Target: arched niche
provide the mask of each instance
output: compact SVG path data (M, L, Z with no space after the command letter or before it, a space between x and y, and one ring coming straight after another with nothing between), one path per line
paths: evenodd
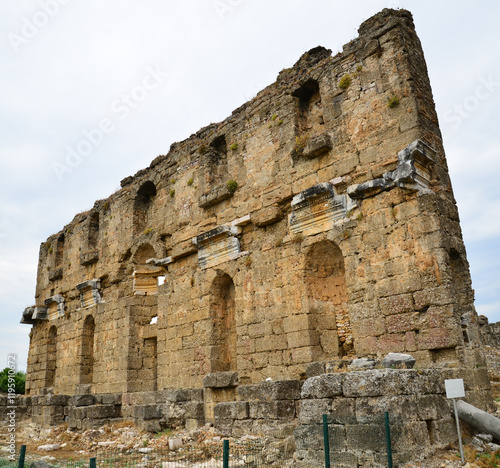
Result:
M132 262L134 270L133 277L133 291L135 295L153 295L157 293L158 283L158 277L164 275L165 270L161 267L157 267L146 263L148 260L156 257L156 252L153 246L148 243L144 243L135 252L132 257Z
M148 181L143 183L138 190L134 199L133 216L133 225L135 234L139 234L145 231L148 223L148 218L150 217L155 197L156 197L157 191L155 184L152 181Z
M57 366L57 326L51 326L48 332L46 354L46 365L45 384L45 388L53 387L55 383L55 378Z
M65 236L66 235L62 234L57 238L55 250L54 267L58 268L62 267L63 263L64 251L65 240Z
M305 82L296 90L291 94L298 99L298 129L301 134L317 133L322 131L323 122L323 109L319 85L317 80L310 78Z
M146 243L139 246L135 252L132 257L132 263L137 266L142 265L146 265L147 259L155 258L156 252L153 246L148 243Z
M237 370L237 363L236 346L237 342L235 304L235 286L231 276L224 274L216 277L213 282L210 292L210 308L211 334L210 338L211 356L210 362L211 366L211 372L216 372L233 371Z
M88 248L90 249L94 249L97 247L99 235L100 223L100 217L99 212L95 211L91 216L89 220L87 236Z
M343 254L338 246L330 241L322 241L312 245L306 255L304 277L308 302L308 313L311 319L310 323L316 325L319 334L319 338L323 359L339 358L352 353L353 346L351 326L348 311L348 297Z
M95 322L92 315L88 315L84 321L82 332L80 372L80 384L93 384L94 359L94 346Z

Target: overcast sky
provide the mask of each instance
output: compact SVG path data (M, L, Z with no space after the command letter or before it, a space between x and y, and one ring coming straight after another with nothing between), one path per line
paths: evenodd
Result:
M7 353L18 353L19 369L26 369L29 326L18 324L25 306L33 305L39 244L72 220L75 214L91 208L95 200L107 197L119 187L120 180L144 167L159 154L166 154L173 142L183 140L203 126L220 121L274 80L281 69L292 66L304 52L320 44L338 53L344 44L356 37L359 24L385 7L410 9L425 52L470 264L478 313L488 316L491 322L500 320L500 185L497 177L500 171L500 27L500 1L370 0L359 1L313 0L22 0L4 2L0 7L0 333L0 368L6 367Z

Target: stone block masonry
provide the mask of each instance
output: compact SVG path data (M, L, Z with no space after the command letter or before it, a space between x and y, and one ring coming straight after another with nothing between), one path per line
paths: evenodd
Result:
M331 459L341 466L387 466L384 413L389 412L392 444L396 466L409 461L415 462L439 448L443 448L456 441L456 429L450 402L445 396L444 379L463 377L469 392L483 396L483 401L475 403L488 404L489 400L488 392L476 375L463 375L459 369L434 369L412 370L374 369L365 371L326 373L300 381L267 381L259 384L238 386L239 401L219 403L215 406L215 428L225 436L240 436L251 433L258 435L274 429L294 428L297 466L323 466L324 458L322 416L327 414L329 423Z
M198 421L226 421L222 424L234 431L234 421L269 419L291 421L300 416L299 384L312 368L323 372L359 357L379 360L388 353L412 353L419 369L454 368L475 375L485 390L473 385L468 397L486 406L489 387L467 261L423 53L410 13L404 10L384 10L360 25L359 35L334 56L321 46L304 53L293 67L281 71L275 81L222 122L205 127L152 161L149 167L121 181L121 189L82 214L40 245L35 304L24 311L22 321L32 326L26 386L28 396L42 399L32 410L45 421L66 417L77 425L121 417L134 418L153 430L162 421L180 421L195 426ZM349 384L351 377L342 382L342 399L381 398L376 389L392 380ZM68 404L68 415L42 403L47 394L87 399L116 394L121 401ZM267 379L296 383L269 387L269 401L241 396ZM345 431L346 440L357 438L355 427Z
M20 397L18 403L19 419L31 418L33 422L45 427L67 423L69 429L86 429L123 421L132 421L141 429L155 433L166 428L201 428L207 421L205 415L208 406L213 409L213 425L220 436L267 435L286 432L294 435L297 466L321 466L324 459L322 417L325 413L328 417L332 460L352 466L386 466L386 448L384 425L384 412L389 412L392 443L396 465L409 461L413 462L455 442L456 432L451 402L446 398L444 379L463 378L468 399L475 405L487 407L491 399L480 370L470 371L450 369L378 369L324 373L304 380L266 381L256 384L239 385L231 372L207 376L205 389L177 389L119 394L50 395L31 397ZM213 403L209 388L235 388L233 400ZM0 399L0 416L3 421L7 416L7 401Z

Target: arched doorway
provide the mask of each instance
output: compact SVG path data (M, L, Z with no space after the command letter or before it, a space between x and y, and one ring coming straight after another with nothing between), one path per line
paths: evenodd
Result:
M48 333L47 344L46 366L45 385L46 388L54 386L55 382L55 378L57 366L57 330L56 326L51 326Z
M237 341L235 314L235 289L234 282L228 274L217 276L212 285L211 292L210 315L212 326L212 331L210 339L211 351L211 372L233 371L237 369L236 345Z
M134 232L136 234L140 234L145 230L153 203L154 198L157 193L156 187L154 183L150 181L147 181L139 188L135 197L134 202L133 218Z
M305 280L308 299L308 313L314 317L320 337L320 343L324 359L338 358L352 353L353 346L351 326L347 308L348 298L343 255L340 249L335 243L328 241L323 241L313 245L307 253L305 265Z
M80 384L93 384L94 355L94 346L95 324L94 317L90 315L85 318L82 333L81 360L80 369Z

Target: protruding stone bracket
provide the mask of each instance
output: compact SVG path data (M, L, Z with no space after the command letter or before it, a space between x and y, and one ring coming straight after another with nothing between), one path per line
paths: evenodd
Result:
M421 194L430 193L429 185L431 177L431 166L434 162L436 157L436 151L424 143L420 140L416 140L403 150L398 153L398 167L393 171L385 173L382 178L374 179L365 183L353 185L348 188L347 192L350 197L354 199L361 199L371 197L388 190L398 187L413 191L417 191Z
M303 156L310 159L315 158L321 155L330 151L333 147L332 138L327 134L325 133L318 136L309 139L303 150Z
M198 248L204 243L208 241L212 241L217 237L226 235L229 236L236 236L240 234L242 230L239 226L235 226L227 224L216 227L216 228L205 232L193 238L192 241Z
M206 209L234 196L234 192L229 190L226 185L223 185L215 188L199 197L198 204L202 209Z
M90 250L92 251L82 252L80 255L80 264L83 266L90 265L97 262L99 259L99 254L98 250Z
M63 271L62 267L58 268L57 268L51 272L50 271L49 277L49 281L51 281L52 282L62 278L63 276Z
M24 309L20 323L23 324L31 324L31 325L36 323L32 318L32 316L34 312L34 306L30 307L28 307Z
M47 307L37 306L34 309L32 317L33 320L47 321L49 319L48 316L48 311L49 309Z
M174 261L171 256L161 259L153 258L146 260L146 264L150 264L156 266L166 266Z
M242 231L242 227L229 224L225 224L199 235L192 239L193 244L198 248L198 262L200 267L204 269L212 267L227 261L235 259L248 254L247 252L241 252L240 243L237 237Z
M181 242L173 246L171 253L171 257L173 261L175 261L193 254L197 252L197 248L190 239L186 240Z
M55 295L45 299L44 303L48 308L47 315L48 313L48 320L53 320L60 317L65 317L65 301L63 296L59 295Z
M233 226L243 226L249 224L251 221L250 216L249 214L239 218L238 218L232 221L231 224Z
M151 324L144 325L142 328L142 337L143 339L156 338L158 334L158 327L157 323L149 323Z
M397 169L391 173L396 186L410 190L428 193L430 180L431 179L430 168L436 159L436 151L420 140L416 140L410 144L407 148L398 153L398 158L399 164Z
M48 313L48 308L46 307L31 306L26 308L23 312L21 321L19 322L22 324L28 324L32 325L37 323L37 321L44 321L48 320L47 311Z
M80 293L81 308L86 308L91 307L103 301L101 295L99 291L100 287L100 280L95 279L93 280L88 280L81 283L76 286Z
M264 227L277 222L283 219L284 215L280 206L276 205L265 207L252 213L251 216L251 221L255 226L260 227Z
M310 235L329 230L333 227L334 222L347 216L347 212L358 206L346 195L337 195L334 186L333 182L325 182L316 185L298 194L292 199L291 206L293 211L289 217L289 223L291 234L297 234Z
M203 380L203 384L204 388L231 388L239 386L238 376L238 372L232 371L228 372L218 372L210 373L205 376Z

